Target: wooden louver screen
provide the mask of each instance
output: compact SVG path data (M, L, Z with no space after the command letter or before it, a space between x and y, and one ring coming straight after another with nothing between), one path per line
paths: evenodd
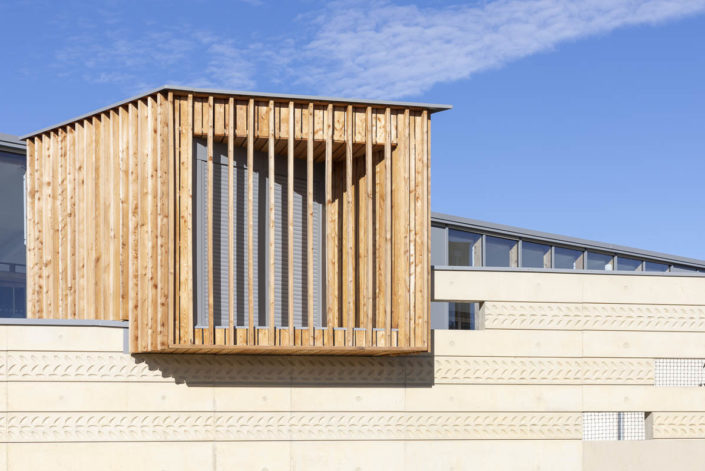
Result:
M209 328L208 309L209 278L208 243L213 243L213 298L215 327L229 327L229 263L231 250L233 254L233 305L234 327L247 327L249 318L247 296L247 177L246 154L242 149L235 149L233 175L233 219L234 244L229 246L229 191L227 147L221 144L214 145L212 196L213 233L210 240L207 231L208 198L207 145L204 139L196 139L194 151L196 174L196 190L194 194L194 232L196 279L196 328ZM267 305L262 298L266 291L265 282L269 265L266 252L266 242L269 237L266 224L259 224L267 219L266 189L267 185L267 154L255 153L254 159L253 216L254 265L253 300L255 325L259 327L268 326ZM307 308L308 276L306 200L306 163L298 159L295 163L293 227L294 328L308 327ZM323 201L322 184L314 182L313 217L313 281L314 326L323 327L321 290L322 274L322 233ZM286 221L287 212L285 158L277 156L275 160L275 247L288 248ZM273 266L275 271L275 326L288 328L288 282L287 278L288 252L276 249ZM314 173L320 178L323 173L320 164L314 164Z
M389 354L429 350L430 219L429 192L430 119L427 108L278 99L165 89L38 134L28 140L27 188L28 316L42 318L129 319L131 352L207 352Z

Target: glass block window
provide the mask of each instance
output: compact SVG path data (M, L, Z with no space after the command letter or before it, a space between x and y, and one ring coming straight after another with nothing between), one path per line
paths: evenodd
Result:
M655 359L655 386L697 387L701 387L705 386L705 359Z
M646 414L643 412L583 412L583 440L646 440Z

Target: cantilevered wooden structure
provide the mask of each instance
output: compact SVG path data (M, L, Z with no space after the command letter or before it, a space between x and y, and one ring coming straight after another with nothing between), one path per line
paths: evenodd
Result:
M27 177L28 317L129 320L131 352L394 354L429 351L430 252L430 116L448 106L231 92L167 86L27 136ZM318 203L323 217L313 217ZM322 188L320 201L315 188Z

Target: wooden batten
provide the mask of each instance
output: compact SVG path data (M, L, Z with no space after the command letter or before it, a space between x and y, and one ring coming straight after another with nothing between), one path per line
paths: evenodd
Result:
M337 300L336 290L337 286L336 281L336 274L333 268L334 250L336 252L335 235L333 230L336 224L333 218L332 177L332 131L333 105L329 104L326 110L324 131L325 133L325 209L324 211L326 219L325 245L326 263L326 281L324 287L326 302L326 325L327 327L326 338L332 338L336 318Z
M254 221L253 216L253 172L247 172L248 181L247 186L247 237L248 283L248 345L255 345L254 304L253 294L254 288L253 230ZM253 132L247 133L247 169L253 169L254 137ZM248 100L247 123L247 129L251 131L254 129L254 99Z
M313 170L314 124L314 104L310 103L308 107L307 154L307 162L306 171L307 179L306 186L307 194L306 213L307 239L306 243L307 253L307 273L306 277L307 281L307 324L309 332L309 345L314 345L315 338L314 327L314 297L313 254L314 249L313 242L313 184ZM302 116L302 127L304 120L305 116Z
M269 274L267 287L268 315L268 344L272 345L275 338L275 267L274 263L275 257L275 151L274 128L275 119L274 114L274 101L270 101L268 109L267 117L264 121L268 123L267 127L268 135L268 196L269 200L268 213L268 223L269 227L268 240L268 274Z
M287 318L289 345L294 345L294 131L295 127L294 120L294 104L291 100L288 105L287 122L288 131L287 142L288 146L287 159L287 282L288 288L287 290L288 300L287 304L288 308ZM284 120L284 112L279 120Z
M231 96L228 103L228 130L227 134L228 156L228 228L234 228L234 213L235 209L234 200L234 139L235 127L234 100ZM235 344L234 337L234 330L235 326L234 319L234 303L235 299L234 292L234 279L235 281L234 268L235 261L234 252L234 230L228 230L228 237L228 332L227 339L229 344Z
M27 142L27 295L29 316L39 318L127 320L130 325L129 343L131 352L216 353L397 354L428 351L430 331L430 109L318 101L216 95L165 89L33 136ZM227 169L227 270L227 324L217 328L214 271L215 244L207 244L207 326L195 326L195 284L194 233L194 139L205 139L207 150L206 235L212 242L216 228L214 192L216 161ZM266 261L263 286L254 278L259 244L253 238L255 187L254 171L260 163L268 183L258 190L266 205L260 218ZM275 313L281 294L275 278L275 253L287 260L280 274L286 291L284 313ZM284 214L276 214L275 175L285 175ZM315 230L319 230L323 268L318 279L314 269ZM302 224L304 259L296 260L294 224ZM246 247L236 256L236 221L244 220ZM235 292L235 264L246 259L244 284ZM304 193L295 193L297 158L301 160ZM282 247L274 236L276 220L286 224ZM227 162L214 159L219 145L227 147ZM295 300L296 279L305 281L306 287ZM314 227L316 203L321 205L321 220ZM235 200L240 184L246 184L241 203ZM296 220L294 210L301 203L301 221ZM243 294L247 299L243 306L235 302ZM295 301L303 316L295 319ZM241 206L245 212L241 219L234 216ZM297 262L307 266L299 275ZM245 168L245 182L237 180ZM258 290L262 301L254 304Z

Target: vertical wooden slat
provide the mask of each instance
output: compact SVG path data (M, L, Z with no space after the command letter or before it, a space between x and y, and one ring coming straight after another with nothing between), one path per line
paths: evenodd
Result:
M393 176L392 196L393 200L393 228L392 232L393 242L393 262L392 277L393 291L392 322L398 326L398 345L403 347L408 345L408 322L409 294L409 194L408 173L409 169L408 122L408 109L397 118L398 133L398 145L392 156Z
M426 290L424 304L425 313L424 317L426 324L425 328L426 336L424 347L430 350L431 336L430 309L432 275L430 270L431 264L431 226L430 222L431 214L431 121L430 116L426 110L424 112L424 126L425 124L424 134L426 141L424 148L425 149L424 166L426 173L426 179L425 184L426 192L425 196L426 212L426 220L425 224L426 234L426 262L424 270L426 277Z
M26 313L28 318L38 318L41 311L41 270L40 265L41 255L41 249L38 243L42 228L42 222L38 206L41 196L41 186L40 171L42 164L40 157L41 140L37 136L27 140L28 178L28 191L27 200L28 204L27 241L28 258L27 263L27 289L30 294L26 306ZM31 258L29 255L31 250Z
M62 159L61 150L61 136L56 133L52 133L52 148L51 152L52 162L52 200L51 204L52 208L51 218L52 224L52 264L53 270L51 290L52 304L53 308L50 314L51 318L60 318L63 311L61 291L62 283L62 269L61 252L61 183L62 179L61 170L62 168L61 163Z
M294 345L294 268L293 259L294 255L293 246L294 227L293 212L294 178L294 103L290 100L288 110L288 140L287 167L287 240L288 244L287 251L287 255L288 309L288 317L289 345Z
M67 254L68 250L67 229L67 204L66 185L67 177L66 173L67 165L66 132L64 128L60 128L57 133L58 135L58 145L57 160L58 176L53 183L54 187L57 188L58 210L57 216L58 230L58 246L54 248L57 255L58 267L58 292L56 295L58 309L56 313L58 318L63 319L68 318L67 313L68 308L67 283L68 276L67 269Z
M182 96L178 97L174 96L174 178L175 194L174 211L176 220L174 226L175 244L175 249L176 253L174 267L174 332L172 337L172 341L179 344L184 341L182 334L183 326L186 321L183 317L181 311L181 225L182 221L181 212L181 190L182 128L184 124L182 116L185 105L186 98Z
M208 328L206 331L206 343L213 343L215 338L214 303L214 293L213 289L214 279L213 256L213 195L214 191L213 184L213 144L214 134L213 111L213 96L208 96L207 111L207 154L208 152L207 161L208 168L207 181L207 246L208 274Z
M97 220L101 227L101 236L98 242L100 249L100 265L101 275L99 288L100 292L102 319L108 320L112 318L111 285L111 227L112 189L111 182L112 174L111 155L112 136L109 112L100 114L101 128L100 177L98 181L100 187L100 196L97 200L97 204L101 206L101 218Z
M110 320L121 320L121 293L122 279L120 267L121 239L121 229L120 225L121 213L121 183L120 164L121 160L119 119L118 110L110 110L110 124L111 144L108 159L108 165L111 169L110 178L110 256L109 275L110 283L108 287L109 292Z
M76 157L75 164L76 179L75 196L76 238L75 247L76 295L76 317L81 319L85 318L86 313L85 309L86 305L85 292L85 258L84 253L86 249L84 236L85 214L84 203L85 205L85 191L84 187L85 183L85 136L82 122L74 123Z
M367 232L367 260L366 313L361 313L361 315L366 314L366 318L365 345L368 347L372 345L373 319L373 284L374 270L373 247L373 240L376 235L373 231L373 185L372 142L373 137L372 130L372 109L368 106L366 110L366 118L365 141L366 176Z
M119 110L119 160L118 164L119 168L119 261L120 279L119 296L120 302L119 311L119 319L125 320L129 320L129 282L130 274L128 266L129 262L129 199L128 195L129 187L129 169L128 165L129 153L129 137L132 132L129 126L129 119L127 107L123 106Z
M313 184L313 151L314 129L314 107L313 103L309 103L308 108L308 125L307 148L307 238L307 306L309 338L309 345L314 345L315 340L314 329L314 308L313 289L314 285L313 270Z
M66 162L67 186L67 238L67 295L68 309L67 316L72 319L76 319L76 221L75 217L76 213L75 209L76 201L76 137L74 125L69 125L67 128L67 158Z
M392 273L393 269L392 260L392 179L391 152L391 109L386 107L385 112L384 156L385 176L385 259L386 270L385 277L385 346L391 346L392 308L392 297L393 293L392 284Z
M44 298L44 311L43 318L52 318L54 305L53 300L54 270L53 263L54 258L53 253L53 235L55 226L53 222L54 197L52 184L54 160L53 149L53 136L51 132L43 136L44 158L43 186L44 188L44 222L43 267L45 282L44 290L45 294Z
M193 344L194 340L194 333L192 269L192 246L191 242L192 226L192 177L193 155L192 145L193 135L193 94L189 94L187 100L186 107L182 103L180 142L180 206L179 210L180 218L179 238L180 244L180 280L179 284L180 290L179 296L181 325L180 330L181 341Z
M150 270L148 275L149 297L149 328L150 350L155 350L158 345L159 305L159 292L158 288L159 272L159 203L158 199L159 175L160 141L159 137L160 111L157 99L158 94L148 97L150 124L150 132L149 136L151 157L149 161L148 175L149 195L149 217L147 221L149 244L149 266Z
M408 227L409 237L409 265L408 269L409 289L409 330L408 334L410 347L414 345L415 337L415 324L413 321L415 317L416 285L416 179L416 159L417 155L416 122L416 113L410 115L408 123L410 136L409 142L409 172L408 203L409 223Z
M92 237L95 245L94 256L94 270L93 274L94 278L95 306L95 315L97 319L105 319L104 298L103 287L104 283L103 270L103 254L105 253L103 245L105 232L105 226L103 216L105 212L105 208L103 204L103 199L106 188L103 181L105 172L104 163L104 125L102 116L98 117L94 117L93 123L94 151L94 179L91 181L95 188L94 193L95 202L93 220L93 232Z
M275 266L274 262L275 250L275 181L274 134L274 102L270 99L268 110L269 125L268 128L268 186L269 208L268 212L269 220L268 249L268 300L269 334L268 341L269 345L275 344L275 293L274 289L275 281Z
M157 191L156 195L157 213L157 225L156 229L157 245L157 314L156 319L157 349L163 349L168 347L168 321L169 271L169 228L170 224L169 215L169 203L170 199L169 184L169 103L164 94L160 93L157 97L157 107L158 111L157 124Z
M228 304L229 308L228 315L228 331L226 339L229 344L235 344L234 315L234 265L235 263L234 254L234 159L235 107L234 98L230 97L228 104L228 113L229 117L228 122L227 136L228 154L228 252L229 256L228 265Z
M97 308L94 285L96 281L95 272L95 211L96 207L95 194L96 162L97 153L95 143L95 137L96 133L95 125L97 121L95 117L93 119L84 121L84 131L85 161L86 169L85 176L84 197L86 204L84 208L85 213L84 239L86 244L85 259L86 300L86 310L85 314L86 318L98 318Z
M394 228L395 245L397 249L394 265L397 269L398 277L394 284L398 301L397 308L399 331L399 345L403 347L409 346L409 261L409 188L410 132L409 128L410 122L409 109L405 109L403 115L402 132L399 133L400 146L401 152L397 160L398 166L396 167L399 171L395 177L398 189L398 197L394 200L399 202L399 211L395 211L394 218L396 224Z
M138 307L139 341L141 352L149 349L151 336L149 318L150 314L150 298L149 275L151 271L150 260L150 242L148 226L150 202L148 175L151 159L151 144L150 139L151 133L150 118L151 112L150 107L146 99L141 99L138 103L139 135L139 144L138 173L140 205L139 204L138 225L139 249L138 257L139 275L139 286L138 290L139 296Z
M327 318L327 333L325 339L329 345L332 345L334 314L338 301L334 301L333 293L334 279L337 275L332 269L332 252L334 249L334 242L332 238L333 230L333 224L331 215L333 203L332 200L332 149L333 127L333 105L329 103L324 118L325 148L325 192L326 236L325 240L326 245L325 249L326 259L326 280L325 287Z
M53 318L53 286L54 282L53 267L53 232L55 226L52 219L53 207L52 180L54 156L53 153L53 138L51 133L42 136L43 146L43 223L44 231L43 256L42 263L45 283L44 284L44 302L42 318Z
M44 149L44 140L42 136L33 138L34 146L35 174L34 172L33 177L35 188L35 213L36 229L34 233L34 241L35 253L33 274L34 272L36 291L36 303L28 313L28 317L35 318L40 318L44 317L44 302L45 298L44 281L43 247L44 235L46 228L43 217L44 193L44 168L46 165Z
M414 293L415 299L413 313L414 317L412 322L414 326L414 346L419 347L424 345L426 308L424 302L426 276L424 272L424 266L426 257L425 242L425 224L426 220L425 203L425 147L424 124L425 114L416 112L415 121L416 130L415 135L416 142L415 171L415 258L415 279L416 289Z
M137 105L133 102L128 105L129 136L128 147L128 176L129 180L128 193L128 204L129 208L128 223L128 242L129 246L128 263L128 269L130 274L128 290L129 317L130 331L130 352L139 351L139 306L139 279L138 274L140 269L139 264L139 214L140 204L139 171L139 151L141 124L139 119ZM91 175L87 173L87 179Z
M175 228L177 223L176 212L176 183L175 140L175 128L174 115L175 111L173 91L168 91L168 160L167 165L168 187L168 249L167 253L168 265L168 280L167 309L168 313L167 326L167 332L168 336L167 345L175 342L174 336L176 316L175 308L177 304L175 296L178 291L175 286L176 275L175 271L176 259L176 239Z
M32 139L33 145L33 149L34 171L31 175L34 187L34 225L33 240L34 252L32 273L35 293L33 305L28 306L27 314L29 318L41 318L43 312L44 294L43 277L44 279L43 266L43 232L44 234L42 201L43 191L43 168L45 164L43 157L43 142L42 137L37 136Z
M36 298L37 294L36 289L35 242L34 238L36 223L34 218L35 200L35 187L34 178L36 171L36 166L35 143L33 139L26 140L26 154L27 166L24 197L26 202L26 231L25 235L26 249L26 309L27 317L32 318L31 313L36 305Z
M355 313L353 275L353 203L352 186L353 154L352 150L353 142L353 106L348 104L345 121L346 130L345 137L345 152L346 158L345 169L345 190L346 200L345 204L346 224L346 232L347 238L346 245L347 263L345 267L346 273L346 289L347 295L346 300L347 322L347 328L346 343L349 347L353 345L353 341L355 322Z
M254 180L253 176L254 172L253 162L254 142L254 99L250 99L248 103L247 118L247 241L248 281L248 345L255 345L254 306L253 292L254 276L253 243L253 190Z

